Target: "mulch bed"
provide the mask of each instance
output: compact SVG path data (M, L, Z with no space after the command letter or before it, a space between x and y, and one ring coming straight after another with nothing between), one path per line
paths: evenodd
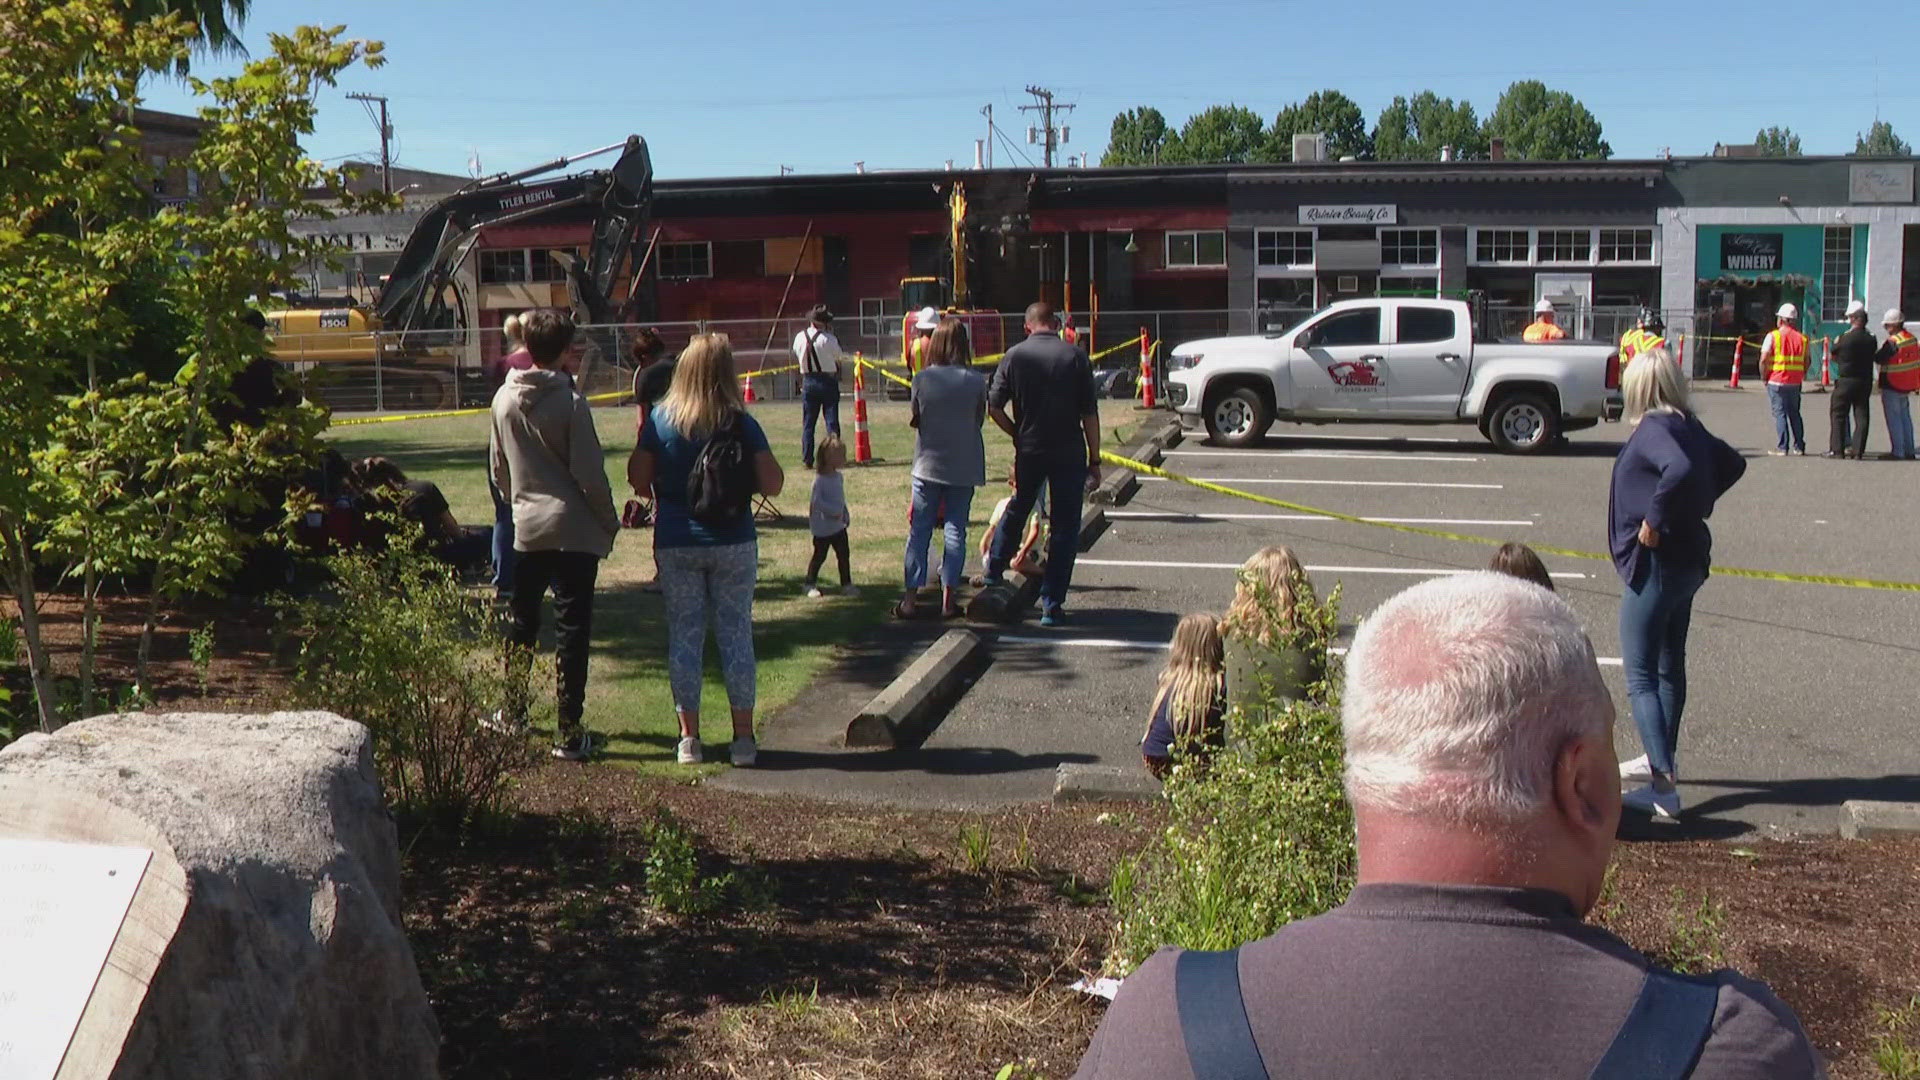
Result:
M1042 1076L1070 1075L1104 1007L1064 987L1101 963L1110 924L1103 888L1115 860L1137 852L1160 820L1145 808L1037 807L990 814L907 812L720 792L593 768L547 767L516 792L521 811L507 830L462 843L422 836L407 853L407 925L446 1038L448 1076L931 1077L988 1076L1006 1062L1030 1063ZM1799 1013L1840 1079L1877 1077L1870 1058L1878 1008L1902 1003L1920 987L1920 841L1754 840L1740 845L1712 841L1623 844L1601 920L1655 956L1731 965L1767 982ZM744 874L766 893L766 906L694 918L656 913L644 889L645 828L664 807L699 837L706 872ZM992 836L985 870L972 869L960 831L985 825Z

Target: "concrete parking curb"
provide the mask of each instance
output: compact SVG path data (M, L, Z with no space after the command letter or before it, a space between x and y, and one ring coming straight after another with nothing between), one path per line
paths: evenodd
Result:
M957 629L947 632L863 708L847 727L844 741L849 748L913 747L924 741L938 722L939 717L978 675L988 659L983 638L969 630Z
M1163 798L1161 784L1141 767L1131 767L1079 764L1062 764L1057 767L1053 801L1057 803L1084 802L1157 802Z
M1840 834L1847 839L1869 839L1920 833L1920 803L1867 800L1851 800L1842 804Z
M1122 455L1150 465L1160 465L1165 450L1180 441L1182 428L1177 417L1169 417ZM1089 503L1102 506L1125 502L1138 488L1138 477L1131 469L1117 468L1108 474L1089 497Z

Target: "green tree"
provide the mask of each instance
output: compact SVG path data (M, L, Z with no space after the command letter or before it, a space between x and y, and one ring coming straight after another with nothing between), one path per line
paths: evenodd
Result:
M1771 126L1757 131L1754 141L1760 155L1764 157L1798 157L1802 154L1800 137L1788 128L1777 126Z
M1286 106L1278 113L1268 133L1262 160L1284 162L1292 160L1292 141L1295 134L1320 133L1327 135L1327 152L1335 160L1350 156L1363 159L1374 155L1372 140L1367 131L1364 116L1358 105L1339 90L1328 89L1311 93L1304 101Z
M1190 117L1163 153L1163 162L1186 164L1216 164L1241 163L1256 160L1264 142L1263 126L1258 114L1244 107L1230 104L1212 106Z
M1151 106L1143 106L1117 114L1111 124L1109 145L1099 163L1104 167L1160 164L1174 135L1161 112Z
M1502 138L1508 158L1540 160L1598 160L1610 157L1612 150L1602 136L1601 124L1584 105L1565 92L1550 90L1537 79L1513 82L1502 95L1483 127L1486 139Z
M1898 137L1889 122L1876 120L1865 136L1857 135L1854 156L1889 157L1905 157L1913 155L1911 145Z
M1485 156L1485 139L1474 109L1469 102L1442 98L1430 91L1423 91L1410 101L1398 96L1381 113L1373 133L1374 155L1380 161L1438 161L1443 147L1453 146L1457 159L1473 159Z

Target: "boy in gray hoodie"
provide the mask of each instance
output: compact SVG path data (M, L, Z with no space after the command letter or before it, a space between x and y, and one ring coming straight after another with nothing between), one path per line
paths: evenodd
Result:
M535 367L511 372L493 399L489 456L492 479L512 511L516 558L512 585L508 701L500 721L515 728L525 729L531 652L537 641L544 594L553 591L556 624L558 719L554 756L577 761L591 757L598 740L582 726L595 583L599 561L610 554L620 524L590 408L561 364L576 330L567 312L540 308L523 317L524 342Z

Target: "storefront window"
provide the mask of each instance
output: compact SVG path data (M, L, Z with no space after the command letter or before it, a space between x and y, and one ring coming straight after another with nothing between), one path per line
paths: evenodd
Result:
M1429 276L1413 276L1393 277L1383 276L1379 282L1379 294L1384 297L1438 297L1437 278Z
M1256 235L1256 260L1259 267L1312 268L1314 261L1314 234L1312 230L1259 230Z
M1636 228L1622 229L1603 229L1598 230L1598 263L1645 263L1653 261L1653 230Z
M662 243L659 253L661 277L671 279L707 278L712 276L711 248L707 242Z
M1824 234L1823 273L1821 296L1822 318L1837 321L1853 299L1851 285L1853 257L1853 236L1851 226L1826 227Z
M505 249L485 250L479 251L478 278L481 284L509 284L522 283L527 280L527 249Z
M1475 235L1475 259L1482 264L1524 264L1531 261L1531 237L1528 229L1478 229Z
M1539 233L1539 261L1543 263L1591 263L1593 233L1588 229L1541 229Z
M1438 231L1434 229L1381 229L1380 235L1382 265L1395 266L1438 266Z
M553 258L553 249L543 248L534 248L529 251L530 268L529 281L536 282L564 282L567 277L560 263ZM578 256L578 248L559 249Z
M1201 268L1222 267L1226 265L1224 231L1187 231L1183 232L1167 232L1166 237L1166 266L1170 268Z

